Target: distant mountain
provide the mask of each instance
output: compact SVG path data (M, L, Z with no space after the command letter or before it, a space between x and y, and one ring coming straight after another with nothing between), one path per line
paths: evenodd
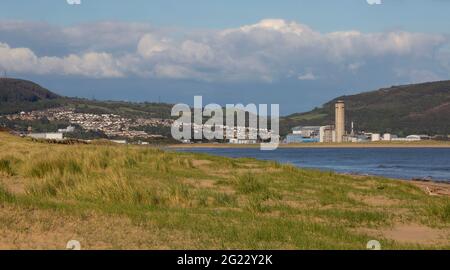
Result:
M40 100L53 99L60 98L57 94L53 93L37 84L30 81L23 80L17 79L0 79L0 102L36 102Z
M284 117L281 121L282 133L286 134L292 127L300 125L319 125L334 124L334 105L337 100L344 100L346 104L347 130L350 130L351 121L354 121L356 130L363 130L369 132L389 132L400 135L415 134L428 134L432 135L443 134L450 134L450 81L440 81L427 83L398 86L393 86L389 88L385 88L375 91L348 96L341 96L325 104L321 107L305 113L299 113Z
M140 103L125 102L119 101L99 101L76 98L66 97L58 95L39 85L29 81L18 79L6 79L0 79L0 114L10 114L25 111L39 110L64 106L74 108L77 112L104 114L116 114L127 117L169 118L172 106L169 104L144 102Z
M30 81L16 79L2 78L0 81L0 114L16 113L25 110L35 110L57 106L62 97Z

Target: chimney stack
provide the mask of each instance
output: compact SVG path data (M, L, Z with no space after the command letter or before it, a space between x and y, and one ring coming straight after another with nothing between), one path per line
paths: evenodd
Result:
M336 134L336 142L338 143L342 143L345 133L345 105L344 101L340 100L341 101L337 101L336 106L335 116Z

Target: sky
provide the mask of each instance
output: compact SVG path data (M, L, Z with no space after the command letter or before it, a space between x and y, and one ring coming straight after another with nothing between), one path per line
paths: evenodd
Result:
M33 80L59 94L100 99L138 101L153 101L193 103L194 95L202 95L205 101L224 105L228 103L259 103L279 104L282 114L306 111L336 97L396 85L450 79L450 1L442 0L282 0L278 1L258 0L183 0L144 0L123 1L113 0L81 0L81 4L68 4L78 0L1 0L0 19L0 70L8 76Z

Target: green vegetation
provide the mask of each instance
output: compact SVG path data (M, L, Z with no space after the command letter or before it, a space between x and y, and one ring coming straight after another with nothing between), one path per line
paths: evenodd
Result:
M0 114L6 114L17 113L21 111L25 111L38 110L56 107L65 102L63 98L32 82L18 79L4 79L0 79Z
M142 117L151 118L162 118L166 119L170 117L172 105L168 104L147 102L139 103L116 101L100 101L75 98L63 97L53 93L46 89L32 82L18 79L0 79L0 115L18 113L22 111L28 112L35 110L40 110L58 107L67 107L74 108L77 112L103 114L115 114L130 118Z
M42 118L38 120L31 121L19 120L9 120L5 118L0 118L0 125L1 125L12 130L24 132L28 130L28 127L32 127L34 132L53 132L59 129L65 128L71 124L67 121L50 121L46 118Z
M404 182L372 177L354 177L301 169L272 162L263 162L250 159L230 159L200 154L178 153L145 147L102 145L51 145L14 137L0 132L0 247L15 248L61 249L69 239L81 240L83 248L94 249L347 249L364 249L368 240L379 239L385 249L450 248L450 200L446 197L431 197L418 188ZM438 233L436 242L432 239L412 243L397 241L384 232L403 224L412 224Z
M388 132L403 136L413 134L445 135L450 134L450 87L450 81L443 81L402 86L394 86L390 88L349 96L343 96L335 99L327 103L321 108L316 108L310 112L293 114L282 119L280 124L282 130L281 134L287 134L292 127L300 125L326 125L334 123L334 105L337 100L344 100L346 103L348 122L347 130L350 130L350 122L354 121L358 130L362 130L381 133Z
M158 118L167 119L171 118L171 110L173 105L161 103L154 103L148 102L138 103L118 101L98 101L94 100L80 99L70 98L67 106L75 108L75 111L81 113L110 114L114 114L129 118Z

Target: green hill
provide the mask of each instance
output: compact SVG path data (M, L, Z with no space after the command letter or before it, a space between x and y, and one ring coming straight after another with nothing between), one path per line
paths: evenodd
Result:
M144 102L142 103L137 103L117 101L99 101L60 96L39 85L29 81L17 79L8 79L0 79L0 114L10 114L25 111L39 110L64 106L75 108L78 112L105 114L117 114L126 117L130 117L169 118L172 106L169 104Z
M450 81L440 81L427 83L399 86L395 86L361 94L339 97L325 104L321 107L305 113L299 113L284 117L281 121L282 134L287 134L292 127L300 125L325 125L334 123L334 105L337 100L344 100L346 104L347 129L350 130L350 122L355 121L355 129L373 132L389 132L400 135L415 134L428 134L432 135L441 134L450 134Z
M51 99L55 99L59 97L59 96L40 86L32 82L23 80L15 79L0 79L0 102L13 102L22 101L35 102L40 100Z
M0 79L0 114L5 114L16 113L22 111L38 110L57 106L61 101L62 97L30 81L15 79L4 79Z

